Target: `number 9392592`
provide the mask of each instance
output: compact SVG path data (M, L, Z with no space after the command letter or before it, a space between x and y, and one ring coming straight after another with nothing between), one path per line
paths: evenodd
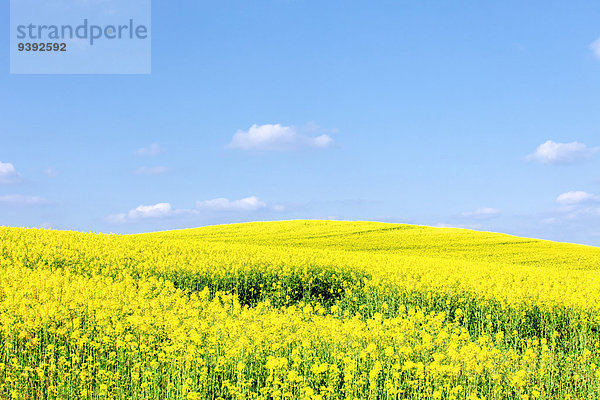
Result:
M66 43L18 43L17 47L18 51L35 52L66 52Z

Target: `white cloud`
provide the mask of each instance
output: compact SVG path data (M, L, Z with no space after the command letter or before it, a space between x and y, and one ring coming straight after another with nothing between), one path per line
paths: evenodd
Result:
M16 170L13 164L9 163L5 163L0 161L0 184L5 184L16 183L21 180L21 176Z
M173 213L173 209L170 203L158 203L158 204L146 206L147 205L141 205L136 208L132 210L128 213L128 217L133 219L144 218L159 218L168 216Z
M590 47L593 51L595 55L599 60L600 58L600 38L597 39L597 40L590 44Z
M169 171L169 167L159 166L149 167L143 166L136 169L135 168L134 174L139 175L156 175L163 174Z
M198 226L208 223L226 223L252 219L256 215L266 216L287 211L286 206L279 204L269 204L255 196L251 196L236 200L232 200L225 198L218 198L196 202L195 207L191 208L175 208L169 203L159 203L152 205L141 205L127 212L114 214L105 217L105 222L112 224L148 224L165 229L172 229L176 226Z
M160 203L153 205L141 205L125 213L114 214L107 217L106 220L111 223L130 223L154 220L169 219L184 216L188 218L202 219L222 216L224 212L253 212L265 209L269 209L267 203L262 201L256 196L249 197L237 200L230 200L226 198L219 198L203 201L197 201L195 209L174 209L170 203ZM284 207L274 206L271 211L283 211Z
M159 203L154 205L141 205L131 210L127 213L114 214L108 217L109 222L118 223L140 220L164 218L172 216L175 214L180 212L173 209L170 203Z
M548 164L572 163L581 160L591 157L594 153L598 152L600 148L596 147L589 147L582 143L575 142L567 143L558 143L548 140L548 141L539 146L534 153L527 156L527 160Z
M142 157L151 157L156 156L163 153L164 151L165 150L156 143L153 143L147 147L141 148L135 151L135 155Z
M584 191L571 191L562 194L557 197L556 201L560 204L571 205L584 203L596 201L600 201L600 196L588 193Z
M4 205L17 206L30 206L43 205L48 203L48 201L42 197L13 194L11 195L6 195L0 196L0 204Z
M501 214L500 210L493 208L484 207L474 210L476 211L465 212L461 213L461 216L466 218L485 219L489 219L497 217Z
M330 136L324 134L315 137L306 135L299 133L295 127L285 126L278 124L273 124L257 125L255 124L247 131L240 130L235 133L229 147L244 150L279 151L287 151L308 148L326 148L332 146L334 142Z
M196 205L198 209L221 211L254 211L266 208L267 204L255 196L248 197L238 200L230 200L226 198L219 198L211 200L202 201L198 201Z

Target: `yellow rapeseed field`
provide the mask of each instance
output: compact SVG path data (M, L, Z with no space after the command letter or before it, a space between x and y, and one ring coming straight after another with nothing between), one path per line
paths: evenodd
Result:
M127 236L0 227L0 399L449 399L600 399L600 249L468 230L363 222L290 221L240 224Z

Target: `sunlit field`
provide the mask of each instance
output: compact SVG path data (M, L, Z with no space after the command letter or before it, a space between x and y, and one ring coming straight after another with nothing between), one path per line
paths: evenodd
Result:
M600 399L600 248L454 229L363 222L293 221L243 224L128 236L7 228L0 228L0 399L376 399Z

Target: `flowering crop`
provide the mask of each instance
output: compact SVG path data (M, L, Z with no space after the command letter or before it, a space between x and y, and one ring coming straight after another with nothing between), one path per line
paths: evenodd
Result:
M293 221L231 225L129 236L88 234L0 227L0 399L434 399L555 399L600 398L600 249L464 230L362 222Z

